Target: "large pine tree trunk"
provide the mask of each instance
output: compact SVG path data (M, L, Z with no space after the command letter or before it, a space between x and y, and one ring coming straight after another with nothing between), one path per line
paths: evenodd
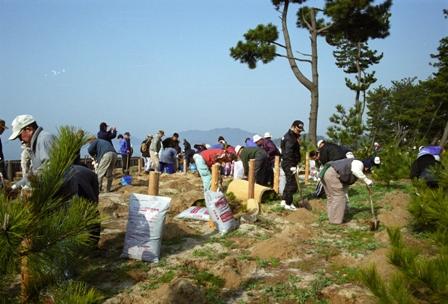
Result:
M444 147L445 143L446 145L448 141L448 120L447 122L440 142L440 146L443 147Z
M309 118L309 137L313 145L317 146L317 122L319 101L318 78L319 80L318 71L318 66L317 43L317 35L316 16L316 12L313 8L310 12L311 24L312 28L311 33L311 39L312 61L312 78L313 86L311 90L311 108Z
M317 81L318 77L317 68L317 37L315 40L315 46L312 42L312 65L313 81L310 81L300 70L297 65L292 49L287 24L287 16L289 4L289 0L285 0L282 15L282 32L284 37L287 56L289 64L293 73L300 83L304 86L310 91L311 95L311 108L309 118L309 129L308 133L311 140L313 144L316 144L317 132L317 125L318 103L318 92ZM312 10L312 19L315 26L315 12L316 11ZM317 35L317 29L316 31L316 37Z

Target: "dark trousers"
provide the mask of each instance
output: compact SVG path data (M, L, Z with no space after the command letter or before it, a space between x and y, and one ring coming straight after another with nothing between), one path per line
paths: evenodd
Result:
M297 183L295 176L290 169L290 167L285 167L281 166L285 174L286 180L286 184L283 193L282 199L285 200L285 201L287 205L291 205L293 201L293 194L297 192L298 188Z
M273 172L270 166L269 160L266 156L266 158L258 158L260 159L255 158L255 179L256 183L264 186L268 186L272 181L273 176Z
M128 154L122 154L122 166L123 174L125 175L129 175L130 158L130 155Z

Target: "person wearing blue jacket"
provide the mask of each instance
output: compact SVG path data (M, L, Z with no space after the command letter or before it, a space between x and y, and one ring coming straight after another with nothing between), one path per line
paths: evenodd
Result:
M119 134L121 135L118 136L119 142L119 153L121 154L122 160L122 164L123 174L125 175L129 175L130 158L132 153L132 149L130 143L130 133L125 131L124 135Z
M106 192L110 192L111 190L113 178L113 171L115 167L117 156L116 152L112 144L108 140L98 139L92 138L88 147L88 152L91 156L95 158L98 164L96 171L98 177L99 191L102 191L102 182L104 177L106 176L107 180Z

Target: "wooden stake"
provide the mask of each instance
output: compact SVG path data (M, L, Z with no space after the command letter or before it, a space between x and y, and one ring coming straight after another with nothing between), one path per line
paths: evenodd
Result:
M310 162L309 158L309 154L310 153L306 152L305 165L305 172L304 183L307 184L308 184L309 176L309 162Z
M30 295L30 279L31 279L28 262L28 250L30 249L31 245L31 240L27 238L25 238L21 243L21 248L20 250L22 254L21 253L20 269L21 279L20 286L21 290L20 295L20 303L28 303L28 302Z
M248 199L252 199L254 198L255 182L255 159L250 159L249 162L248 184Z
M157 172L151 171L149 176L148 193L150 195L157 196L159 193L159 182L160 172Z
M183 173L187 173L188 171L187 165L187 161L184 157L183 162Z
M274 173L273 190L278 194L279 192L280 172L280 156L275 156L274 169Z
M142 169L142 160L139 156L138 161L138 169L137 167L138 171L138 175L141 175Z
M212 175L211 186L210 190L214 192L216 192L218 189L220 173L220 165L221 164L217 163L212 166Z

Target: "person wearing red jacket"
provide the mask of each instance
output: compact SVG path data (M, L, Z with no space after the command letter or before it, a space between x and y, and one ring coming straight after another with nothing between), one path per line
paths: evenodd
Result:
M235 155L224 150L220 149L208 149L194 155L193 158L203 183L204 192L210 190L211 184L211 175L210 168L216 163L223 163L230 162L235 159Z

